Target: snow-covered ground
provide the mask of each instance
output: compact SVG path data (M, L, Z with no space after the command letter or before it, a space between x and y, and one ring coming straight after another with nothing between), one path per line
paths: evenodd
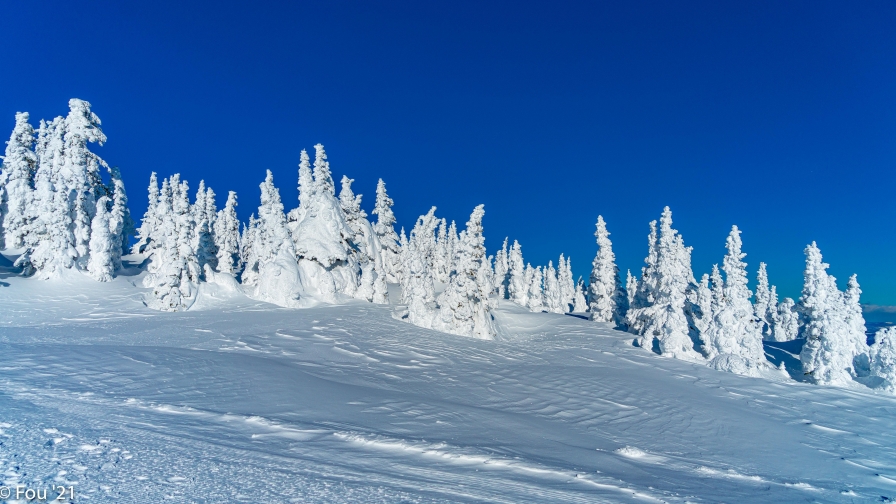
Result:
M207 283L193 311L167 314L145 308L139 274L131 268L107 285L75 273L56 281L21 279L4 268L0 274L0 473L6 487L48 488L73 485L76 502L693 502L885 502L896 497L896 398L858 389L849 390L804 384L782 377L778 381L742 377L654 354L632 345L633 336L574 316L530 313L507 302L496 313L498 341L485 341L422 329L392 318L390 307L361 302L291 310L256 301ZM772 357L797 367L785 343Z

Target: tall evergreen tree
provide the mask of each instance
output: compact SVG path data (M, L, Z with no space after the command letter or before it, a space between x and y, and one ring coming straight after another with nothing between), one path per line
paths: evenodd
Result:
M155 231L159 224L157 208L159 204L160 192L156 172L152 172L150 178L150 183L148 189L148 204L147 209L142 219L141 224L137 231L137 241L132 250L135 253L144 253L150 245Z
M387 195L385 183L380 178L377 185L375 207L372 213L378 217L374 229L382 248L381 253L384 273L387 281L391 283L397 283L400 275L400 264L399 257L400 253L399 240L394 228L396 220L392 208L394 201Z
M603 216L598 216L595 235L598 247L598 251L594 259L589 287L590 310L593 315L593 320L603 322L612 322L621 327L625 324L625 314L628 308L628 298L620 280L618 267L615 263L615 256Z
M560 294L560 302L563 314L571 311L575 300L575 284L571 268L571 262L570 258L566 258L561 254L559 260L558 278Z
M20 111L15 117L16 123L6 147L3 163L3 172L0 176L0 185L3 189L2 223L5 248L18 248L25 245L25 236L29 223L33 218L27 211L34 197L34 180L38 159L33 149L35 141L33 128L29 122L29 113Z
M117 248L120 259L120 240L110 231L110 213L107 209L109 202L108 198L104 196L97 201L96 212L91 225L91 236L89 244L89 258L87 269L90 275L98 281L107 282L112 280L115 269L114 252Z
M227 200L223 209L218 212L214 227L214 235L217 252L218 271L235 277L241 270L240 241L240 223L236 214L237 200L237 194L233 191L229 191Z
M548 267L544 271L544 298L545 310L550 313L565 313L561 304L561 295L557 272L554 267L552 261L549 261Z
M690 248L684 246L683 239L672 227L671 210L667 207L663 211L658 231L655 221L651 223L650 243L649 252L635 299L635 307L631 308L628 315L629 330L638 335L639 345L645 348L656 348L660 354L687 360L697 360L702 357L694 350L689 334L688 322L684 310L688 286L693 283L693 274L690 268Z
M508 238L505 238L501 250L499 250L495 257L495 277L496 291L499 299L506 299L508 286L507 284L509 275L508 254Z
M854 360L858 353L849 322L848 304L843 293L837 289L835 278L827 274L828 264L823 262L821 252L814 242L805 248L806 266L804 273L804 284L799 308L804 318L802 333L806 340L801 352L800 358L805 376L811 381L819 384L844 385L850 382L855 373ZM852 295L858 297L857 292L853 291Z
M492 288L488 281L489 274L484 271L484 266L488 266L485 251L482 221L484 214L484 205L479 205L473 211L465 229L461 234L457 256L457 265L445 290L437 299L439 310L436 327L451 333L485 339L493 339L496 334L488 297Z
M437 207L432 207L428 213L419 217L414 227L410 233L410 238L405 238L404 232L401 233L401 268L402 274L400 278L401 292L401 304L408 307L408 322L421 327L432 327L434 312L431 306L435 299L430 258L434 241L432 237L437 225L438 221L434 214Z
M534 312L541 312L545 309L544 288L544 273L540 266L533 268L527 263L525 276L529 279L528 285L527 302L527 307Z
M777 305L777 313L774 336L775 341L790 341L796 339L799 333L800 325L800 317L794 300L790 298L786 298Z
M109 217L109 225L115 245L111 250L112 261L114 270L119 270L122 266L121 260L122 254L127 251L130 237L134 234L134 224L128 206L128 199L120 172L117 167L112 167L110 171L111 177L110 191L112 196L111 209Z
M530 279L526 278L526 268L524 263L520 244L515 240L509 252L509 278L508 283L509 299L521 306L528 306L528 295Z
M584 294L586 288L584 282L581 276L576 284L573 301L573 305L572 312L580 313L588 311L588 304Z
M733 226L726 243L727 253L724 259L722 268L725 274L725 278L722 296L718 309L713 311L713 322L707 332L707 338L710 355L714 355L710 365L717 369L748 375L757 375L760 369L768 366L764 356L761 327L754 314L753 306L749 300L752 295L747 286L746 264L742 259L747 255L742 252L741 233L737 226Z

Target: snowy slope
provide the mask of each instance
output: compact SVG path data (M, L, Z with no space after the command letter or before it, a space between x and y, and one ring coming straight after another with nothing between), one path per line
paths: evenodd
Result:
M389 308L365 303L286 310L205 283L194 311L166 314L145 308L140 278L126 274L108 284L101 284L75 273L57 281L37 281L0 273L0 469L5 484L41 488L62 484L75 486L76 502L564 502L865 502L896 498L896 398L863 391L743 377L664 357L631 346L632 336L573 316L530 313L507 303L497 309L498 341L486 341L429 331L393 319Z

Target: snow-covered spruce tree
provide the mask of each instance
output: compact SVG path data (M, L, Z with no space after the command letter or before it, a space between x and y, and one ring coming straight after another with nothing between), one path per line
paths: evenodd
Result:
M217 250L218 271L235 277L241 270L240 241L240 223L236 212L237 200L237 195L235 191L230 191L224 208L218 212L214 226L215 246Z
M557 272L554 267L552 261L549 261L549 265L544 271L544 300L545 310L549 313L564 313L561 298L560 287Z
M410 238L405 238L403 230L400 237L401 246L400 265L402 274L400 278L401 294L401 304L407 306L408 312L408 322L421 327L428 328L432 327L436 312L433 279L430 257L434 252L433 248L434 244L433 235L439 220L434 216L436 207L432 207L428 213L419 217L414 227L410 233Z
M590 310L593 315L593 320L601 322L612 322L618 327L623 327L625 323L625 315L628 308L628 298L625 290L621 283L618 268L615 263L615 256L603 216L598 216L595 234L598 250L592 264L592 271L589 286L589 296Z
M776 309L777 313L773 337L775 341L790 341L798 338L799 330L800 318L796 308L796 304L792 298L786 298L778 304Z
M584 282L581 276L576 284L573 300L573 305L572 312L580 313L588 311L588 304L584 293L586 289Z
M64 118L58 117L49 122L41 121L35 152L37 156L38 166L35 176L35 189L30 207L26 209L28 223L24 234L25 250L15 263L16 267L22 268L24 275L36 274L40 278L45 279L60 275L62 270L73 267L77 253L73 246L74 240L71 231L71 224L69 212L69 202L65 192L61 190L57 191L58 175L63 160L64 138Z
M27 211L33 200L34 180L38 159L32 148L35 142L34 130L29 121L29 113L20 111L15 117L16 123L6 147L3 163L3 172L0 176L0 183L3 189L2 223L4 248L18 248L25 245L25 235L29 223L33 218Z
M151 172L150 181L148 188L148 205L141 222L140 226L137 230L137 241L132 248L132 252L136 254L146 252L153 238L155 231L159 224L158 207L159 203L160 193L157 176L156 172Z
M89 258L87 269L90 275L98 281L107 282L112 280L115 267L113 255L116 248L120 257L120 240L110 231L110 213L107 209L109 202L108 198L104 196L97 201L96 212L91 225L91 236L89 244Z
M204 180L201 180L191 210L195 224L194 233L192 240L192 245L200 267L200 271L204 272L206 264L213 270L217 269L217 253L213 231L213 222L210 216L215 215L216 211L213 191L205 186Z
M387 195L385 183L380 178L377 185L375 207L372 214L377 215L377 221L374 228L381 246L382 268L385 274L387 282L397 283L400 275L400 257L399 239L394 228L396 220L392 208L394 201Z
M460 238L458 245L456 265L446 288L437 300L439 313L434 322L433 328L454 334L475 337L481 339L493 339L496 333L492 316L489 298L492 288L490 281L490 266L486 258L482 222L484 214L484 205L478 205L473 211Z
M302 149L300 153L300 160L298 174L299 209L303 208L308 209L310 196L313 192L314 186L314 179L309 156L306 150Z
M857 279L857 275L853 274L848 280L847 289L844 294L844 308L845 320L848 330L848 337L853 346L853 352L854 360L862 357L867 358L869 348L867 344L866 331L866 326L860 302L861 290ZM858 366L858 362L854 362L854 370Z
M702 316L695 322L699 325L698 330L698 337L701 343L701 348L703 355L709 359L713 358L718 354L710 339L710 334L719 330L713 326L717 323L717 319L713 316L720 311L724 301L724 282L721 275L721 272L717 264L713 264L711 274L708 278L708 283L704 285L702 278L698 287L699 295L699 301L697 304ZM704 290L704 286L709 289L709 293Z
M657 226L657 221L649 222L650 231L648 238L648 254L645 260L645 265L641 270L640 280L635 280L636 288L631 296L629 310L626 314L626 324L630 332L640 335L643 331L643 324L645 320L641 315L646 312L642 309L652 305L655 299L658 278L657 267L657 245L658 241Z
M372 302L376 304L389 304L388 287L386 281L387 277L382 265L378 266L374 265L375 269L374 274L375 272L373 287L373 297Z
M559 261L558 279L560 291L561 306L564 314L572 311L573 306L575 299L575 284L571 268L571 262L570 258L565 258L561 253Z
M635 296L637 292L638 288L638 281L636 277L632 275L630 270L627 270L626 281L626 289L628 306L630 307L634 306Z
M529 280L527 298L527 306L531 312L541 312L545 310L544 287L544 273L541 266L533 268L527 263L525 275Z
M295 306L302 293L302 284L298 267L295 259L296 253L289 231L278 189L275 187L271 171L267 169L265 181L260 184L261 198L252 238L250 257L251 263L247 263L244 272L244 282L254 286L253 297L282 306ZM247 271L251 272L245 277Z
M505 238L501 250L498 251L495 257L495 267L494 267L496 291L499 299L506 299L508 292L509 267L508 246L508 238Z
M63 190L68 196L71 221L78 266L86 266L88 255L91 221L96 210L96 199L105 192L99 168L108 166L100 157L88 150L87 143L105 144L106 138L100 127L102 122L90 109L90 102L72 98L69 102L70 111L64 122L65 131L63 139L64 143L63 160L58 179L62 186L56 190Z
M128 207L128 200L124 184L119 169L113 165L110 169L110 186L107 192L111 193L112 202L109 219L111 233L117 244L112 250L113 267L116 272L122 267L121 256L127 252L130 238L135 232L135 226Z
M896 327L886 327L877 331L874 342L869 349L870 359L870 375L873 382L868 385L883 390L892 394L896 394Z
M360 266L361 270L359 288L352 293L346 290L345 294L352 294L358 299L373 301L374 287L378 270L381 270L381 245L371 223L367 219L367 215L361 207L362 196L353 194L351 185L354 180L343 175L339 200L348 225L354 234L352 240L354 246L349 252Z
M334 301L337 294L353 295L360 283L360 267L355 256L349 252L355 247L353 239L355 234L346 221L346 217L337 199L326 153L322 145L317 143L310 195L302 188L302 197L308 208L290 214L296 217L290 228L298 264L301 286L306 293L318 296L328 302Z
M692 320L698 335L705 335L712 318L712 292L710 286L710 278L708 274L704 274L699 282L691 292L693 297L691 305L692 315Z
M761 327L750 301L752 295L747 286L746 263L742 260L746 255L742 250L741 231L733 225L726 244L727 251L722 268L725 274L725 278L721 301L718 310L713 309L713 322L707 330L706 340L708 344L704 350L711 359L710 366L716 369L744 375L757 376L762 368L767 370L770 366L764 356Z
M524 263L520 244L515 240L510 250L508 260L509 271L508 286L508 298L520 306L528 306L528 302L529 280L526 276Z
M629 310L630 316L628 318L630 330L639 336L638 342L640 346L650 349L656 344L656 349L663 355L686 360L698 360L702 358L694 349L689 334L688 322L684 310L688 285L694 283L690 263L691 248L684 246L683 239L672 227L672 218L670 208L666 206L661 217L658 233L655 221L651 223L650 238L652 242L635 299L636 307Z
M240 239L240 262L242 265L240 278L243 285L255 286L258 274L257 267L258 262L255 256L255 234L258 227L258 223L253 212L250 216L248 223L244 224L242 233Z
M190 208L187 181L181 182L179 174L163 181L158 209L159 221L154 237L155 246L151 248L150 257L149 274L144 277L143 284L152 290L151 295L145 300L148 307L164 311L183 311L189 309L196 300L200 278L200 270L192 243L195 224Z
M760 262L759 269L757 275L757 286L755 294L754 313L756 318L761 323L763 340L774 340L775 325L777 317L777 297L776 292L774 295L776 299L772 300L774 285L770 290L769 285L766 263Z
M440 283L446 284L450 279L454 261L453 252L448 237L448 225L446 219L442 218L439 222L435 235L436 236L435 251L433 258L432 268L435 280Z
M854 360L857 355L857 346L852 334L852 329L849 319L849 310L844 294L837 289L835 278L827 274L826 269L830 266L823 262L821 252L814 242L805 248L806 260L806 268L804 272L804 283L799 309L804 319L802 334L806 341L800 354L804 375L811 381L818 384L837 385L844 385L850 382L854 375Z

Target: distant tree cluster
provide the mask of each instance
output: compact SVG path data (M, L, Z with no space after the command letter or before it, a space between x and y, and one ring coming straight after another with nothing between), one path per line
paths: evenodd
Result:
M187 311L196 300L204 282L240 289L253 298L288 307L305 307L310 300L333 303L353 299L389 304L389 285L396 287L392 300L396 317L422 327L487 340L497 336L492 312L502 299L534 312L589 314L591 319L634 333L636 345L666 356L705 364L716 369L751 376L780 372L766 358L762 341L805 340L799 357L807 380L820 384L845 385L855 381L896 394L896 328L878 331L873 345L867 346L857 276L850 277L846 291L839 290L815 242L807 246L802 297L780 301L763 262L759 266L755 293L749 289L740 230L734 225L727 239L725 257L697 282L691 267L691 250L673 227L670 208L649 225L648 252L640 275L628 273L623 284L604 219L598 215L595 234L597 249L588 283L573 278L571 260L561 254L556 265L534 266L524 261L520 243L506 239L495 256L486 256L482 204L474 209L463 230L435 215L436 207L419 217L409 233L395 231L396 221L384 181L377 182L373 223L361 206L362 196L352 192L353 179L343 176L338 197L324 146L316 144L313 164L306 150L300 153L298 207L286 212L270 170L260 186L261 204L246 224L237 219L237 194L230 190L223 208L217 209L214 191L201 180L191 202L188 183L175 173L159 182L156 172L150 175L147 210L138 229L134 230L120 173L87 148L89 143L103 144L106 138L88 102L72 98L69 115L32 127L27 113L19 113L4 155L0 183L0 240L24 275L50 280L68 270L84 272L98 281L110 281L120 269L132 235L137 234L131 252L143 262L147 306L164 311Z

